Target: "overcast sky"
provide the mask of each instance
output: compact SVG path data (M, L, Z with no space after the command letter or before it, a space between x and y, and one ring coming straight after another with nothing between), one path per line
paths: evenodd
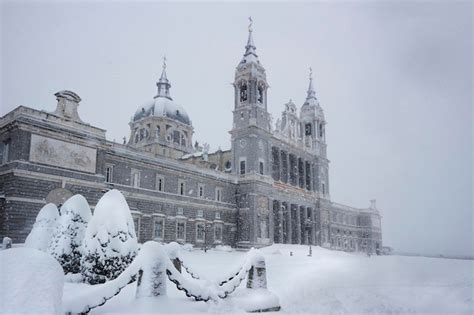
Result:
M195 131L194 140L211 144L211 149L230 148L230 130L232 122L234 71L243 54L247 36L247 17L251 15L254 21L254 38L260 60L267 70L269 109L275 119L280 116L284 105L290 98L301 107L308 84L308 67L313 67L317 94L327 118L327 137L332 201L359 207L368 207L370 198L375 198L383 216L383 242L397 250L433 253L473 254L472 161L472 6L470 2L401 2L239 3L203 3L107 2L33 2L12 1L1 4L1 116L20 105L51 111L55 109L55 91L70 89L82 97L79 113L84 121L107 130L107 137L121 142L123 136L129 136L128 122L135 110L156 94L156 82L160 74L162 56L166 54L168 61L167 73L172 85L171 96L185 107L192 120Z

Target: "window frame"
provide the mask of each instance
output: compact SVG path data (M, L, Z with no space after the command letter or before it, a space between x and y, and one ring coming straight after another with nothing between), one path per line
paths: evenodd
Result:
M108 183L113 183L113 182L114 164L107 164L109 163L105 164L105 182ZM110 172L107 171L110 170Z
M258 163L259 167L258 172L260 175L264 175L265 173L265 161L263 159L259 159L259 165Z
M153 219L153 239L156 240L160 240L160 241L164 240L165 224L165 217L161 216L155 216ZM161 236L159 237L157 237L156 232L156 226L157 222L161 222L162 226Z
M131 179L130 186L132 186L134 188L140 188L140 184L141 178L140 170L138 169L131 169ZM135 175L139 175L137 177L137 181L135 181Z
M176 220L176 240L179 241L186 241L186 220ZM179 231L178 226L181 224L183 224L184 228L183 229L183 238L179 238L178 235Z
M224 231L223 230L223 224L219 223L220 224L214 224L214 229L213 227L214 233L214 242L217 243L222 243L223 239L223 235ZM217 233L218 227L220 230L220 238L217 238Z
M241 176L246 174L247 173L246 170L246 158L243 158L239 159L239 175ZM243 169L242 167L243 164Z
M178 182L178 195L185 196L186 194L186 181L184 180L179 179ZM181 189L182 186L182 191Z
M205 242L206 234L206 223L203 221L199 221L201 222L196 222L196 236L195 238L197 243L201 243ZM199 229L200 225L202 228L202 239L198 237L199 235Z
M156 183L155 187L156 191L163 192L164 190L165 179L163 175L157 174L156 179ZM161 181L161 190L160 187L160 179Z
M204 199L205 197L205 184L201 183L198 183L197 196L199 198Z
M220 187L216 187L215 190L215 200L219 202L222 202L222 188Z

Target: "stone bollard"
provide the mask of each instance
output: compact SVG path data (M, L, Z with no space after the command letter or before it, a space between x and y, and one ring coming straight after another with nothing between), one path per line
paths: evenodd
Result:
M8 249L12 247L12 239L8 237L4 237L2 243L2 248L4 249Z
M247 288L253 289L257 289L261 288L266 289L267 287L266 271L265 260L263 257L259 257L259 259L255 261L248 273Z
M155 255L144 259L138 272L137 283L136 298L148 297L165 296L167 291L166 284L167 279L166 268L168 261L168 257L161 246L160 244L153 249Z

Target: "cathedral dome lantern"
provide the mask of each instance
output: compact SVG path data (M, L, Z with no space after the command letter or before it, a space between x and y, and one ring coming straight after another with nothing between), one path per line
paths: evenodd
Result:
M162 72L157 84L157 93L152 100L146 102L139 107L134 114L130 123L131 132L129 144L135 147L144 149L146 151L161 155L166 155L171 157L178 158L185 154L192 152L192 138L193 130L192 123L184 107L175 102L170 94L171 85L167 77L166 70L166 58L164 58Z

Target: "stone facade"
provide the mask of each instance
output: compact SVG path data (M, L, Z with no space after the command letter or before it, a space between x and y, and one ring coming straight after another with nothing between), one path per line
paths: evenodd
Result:
M112 188L121 190L130 206L141 242L152 239L165 242L173 241L192 243L198 246L223 244L244 248L265 246L274 243L309 244L350 251L368 251L377 252L382 248L381 219L374 200L369 208L359 209L335 203L330 200L329 163L326 153L325 118L314 89L311 75L306 100L299 111L291 100L285 105L283 113L274 126L267 108L267 83L265 70L258 58L250 29L245 53L235 72L233 124L231 131L231 150L208 152L208 145L192 144L193 126L184 109L172 100L164 63L162 74L157 84L158 92L153 100L138 108L130 123L130 139L121 144L105 140L105 130L86 124L79 117L79 96L69 90L55 93L58 101L57 110L51 113L21 106L0 118L0 237L9 236L16 242L23 242L31 229L37 213L46 202L60 204L73 194L83 194L93 208L103 193Z

